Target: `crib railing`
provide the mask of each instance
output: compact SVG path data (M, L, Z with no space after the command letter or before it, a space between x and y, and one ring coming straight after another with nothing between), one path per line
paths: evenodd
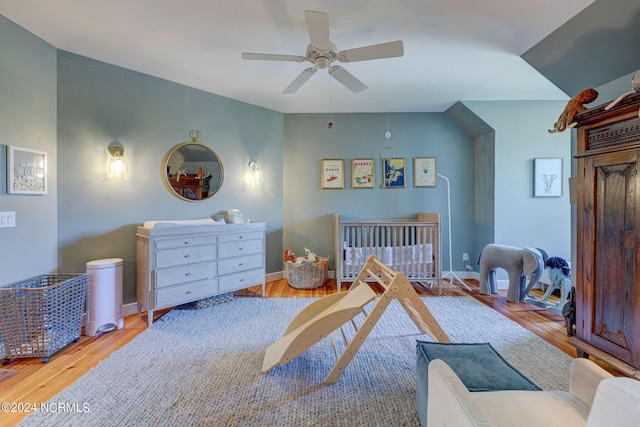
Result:
M417 220L342 220L340 214L334 214L334 232L335 268L338 291L340 291L342 282L352 282L360 272L369 255L373 254L382 262L394 271L403 272L411 282L426 282L430 284L439 284L441 279L441 222L439 214L419 213Z

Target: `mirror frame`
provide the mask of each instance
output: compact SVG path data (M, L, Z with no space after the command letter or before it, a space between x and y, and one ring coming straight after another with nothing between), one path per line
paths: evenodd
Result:
M206 145L199 142L200 135L201 135L200 131L191 131L190 134L192 141L178 144L171 148L166 154L161 164L161 172L165 186L170 193L181 200L192 202L199 202L208 200L220 191L224 181L224 166L220 157L215 151ZM187 198L182 195L172 186L167 173L167 166L172 155L181 148L193 145L197 146L207 150L217 158L220 165L220 180L219 184L214 191L210 190L206 198L196 199Z

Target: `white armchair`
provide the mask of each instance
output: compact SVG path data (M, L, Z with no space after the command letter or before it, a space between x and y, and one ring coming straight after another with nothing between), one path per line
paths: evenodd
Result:
M594 363L586 359L579 358L573 360L570 371L570 392L558 391L528 391L514 390L502 391L470 392L454 372L444 361L437 359L429 362L427 423L428 427L451 426L461 427L468 426L561 426L616 427L640 425L640 381L632 379L614 377Z

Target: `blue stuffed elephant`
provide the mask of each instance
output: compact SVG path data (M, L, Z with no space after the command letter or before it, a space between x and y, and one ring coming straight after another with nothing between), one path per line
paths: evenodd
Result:
M480 280L479 289L481 294L489 294L498 292L496 277L496 268L503 268L509 274L509 285L507 295L507 300L513 302L520 302L538 282L544 270L546 261L548 257L545 251L541 249L527 247L523 248L496 244L487 244L483 250L479 258L480 272ZM527 276L532 276L527 286L526 282Z

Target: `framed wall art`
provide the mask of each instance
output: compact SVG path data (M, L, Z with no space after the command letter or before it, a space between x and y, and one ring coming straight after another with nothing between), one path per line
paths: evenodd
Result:
M352 159L351 177L352 185L351 183L352 188L374 188L375 184L374 163L374 159Z
M436 157L417 157L413 159L414 165L414 187L436 187Z
M322 176L321 189L344 189L344 163L343 159L322 159Z
M46 152L23 148L12 146L7 146L7 193L16 194L47 194L47 157Z
M563 164L563 158L534 158L534 197L558 197L562 196Z
M406 174L405 172L405 158L385 158L383 161L383 188L405 188L405 179Z

